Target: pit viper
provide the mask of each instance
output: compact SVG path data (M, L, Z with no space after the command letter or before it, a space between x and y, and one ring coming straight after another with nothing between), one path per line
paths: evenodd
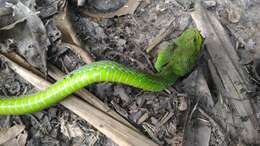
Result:
M154 66L158 73L149 74L112 61L99 61L83 66L67 75L63 79L58 81L47 89L43 91L40 91L30 95L7 97L0 97L0 115L18 115L32 113L46 108L58 103L60 101L77 90L94 83L101 82L114 82L128 85L148 91L160 91L165 89L174 84L178 78L182 77L192 71L198 59L201 50L203 39L199 31L194 28L189 28L176 38L175 41L165 48L159 50L156 61Z

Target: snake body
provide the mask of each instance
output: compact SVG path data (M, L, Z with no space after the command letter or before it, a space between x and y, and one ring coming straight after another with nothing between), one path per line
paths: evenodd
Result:
M91 84L98 82L114 82L128 85L148 91L160 91L174 84L177 79L191 71L196 62L197 58L199 54L202 42L202 38L199 32L194 29L189 29L182 34L181 36L177 38L174 44L160 51L155 66L158 72L155 74L150 74L130 68L112 61L99 61L82 67L65 76L63 80L58 81L54 84L44 91L40 91L31 95L8 97L0 97L0 115L18 115L36 112L57 103L77 90Z

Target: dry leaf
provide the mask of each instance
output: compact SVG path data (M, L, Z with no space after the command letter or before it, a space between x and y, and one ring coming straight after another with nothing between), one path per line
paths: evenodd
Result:
M0 28L1 26L0 33L0 42L4 42L9 39L13 39L15 42L15 47L17 52L25 58L29 63L35 67L39 68L43 71L46 71L46 54L49 44L50 44L47 37L46 32L44 25L39 17L36 14L38 13L32 11L26 6L22 3L18 2L14 4L9 3L7 4L9 5L4 7L9 7L13 9L13 13L5 16L0 16Z

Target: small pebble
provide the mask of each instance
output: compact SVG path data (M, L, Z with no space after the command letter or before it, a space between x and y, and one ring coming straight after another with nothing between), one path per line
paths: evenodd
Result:
M183 96L181 96L180 98L179 96L180 102L180 103L178 107L178 108L180 111L184 111L187 110L188 106L187 101L187 97Z
M241 15L241 9L238 7L231 7L231 8L227 10L228 14L228 20L233 23L238 23L240 21Z
M211 8L215 7L217 5L216 1L212 0L206 0L208 1L203 1L202 3L204 7L208 9Z
M77 0L77 5L79 6L83 6L85 4L86 0Z
M124 46L125 45L127 41L123 39L119 39L117 42L117 45L120 46Z
M159 121L159 120L154 117L149 118L151 119L151 123L154 125L158 125Z
M256 43L253 39L249 39L246 45L247 47L247 49L252 50L256 48Z
M127 0L88 0L88 4L93 7L97 10L103 12L109 12L118 10L120 8L127 3Z

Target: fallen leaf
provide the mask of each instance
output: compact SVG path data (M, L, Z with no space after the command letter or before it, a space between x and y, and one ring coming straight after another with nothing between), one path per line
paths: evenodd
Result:
M10 14L6 16L0 16L0 36L1 36L0 40L1 42L5 42L6 40L11 39L15 40L16 44L16 52L17 52L25 58L29 63L35 67L39 68L43 71L45 72L46 70L46 54L48 47L50 43L47 37L45 27L43 23L39 17L37 16L38 12L35 12L30 9L22 3L18 2L13 4L9 3L6 7L10 7L14 11Z

